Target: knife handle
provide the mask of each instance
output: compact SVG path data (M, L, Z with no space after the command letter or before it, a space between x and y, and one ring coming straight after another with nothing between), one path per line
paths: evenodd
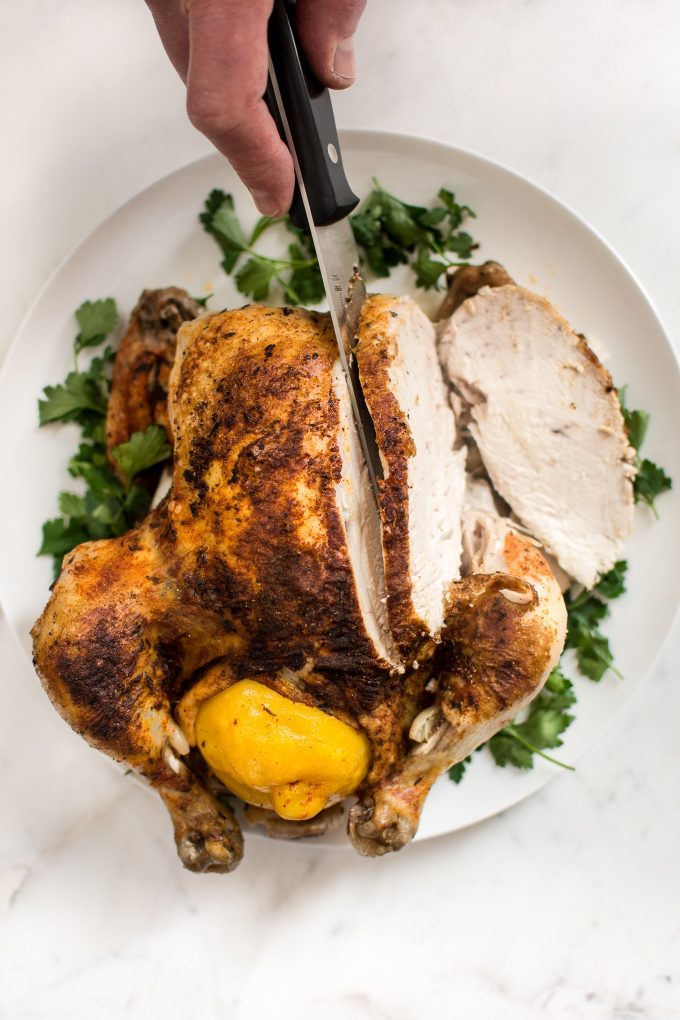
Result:
M295 26L295 0L275 0L268 27L269 53L308 198L314 224L320 226L334 223L348 216L360 201L350 188L345 175L329 91L314 76L297 41ZM290 211L291 222L298 227L306 229L308 222L297 181ZM270 78L264 98L283 140L287 140Z

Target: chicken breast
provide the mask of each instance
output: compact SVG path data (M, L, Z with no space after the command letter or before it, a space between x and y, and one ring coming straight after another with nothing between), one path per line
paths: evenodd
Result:
M192 550L198 551L208 540L227 564L233 588L242 592L251 620L252 649L262 667L296 665L296 653L306 646L308 659L317 667L347 671L391 668L396 660L386 618L379 542L370 527L361 527L365 498L360 482L361 456L347 409L348 395L339 375L337 351L329 316L300 309L249 307L189 322L180 330L170 389L170 420L175 442L175 468L171 495L176 517Z
M620 557L624 541L633 529L634 450L630 446L616 392L610 377L586 343L546 300L512 284L494 288L484 287L476 295L464 301L440 329L440 357L447 376L470 407L470 430L494 487L528 529L570 576L589 588Z
M402 654L408 659L423 638L438 634L443 624L446 594L452 581L460 576L461 547L460 516L465 480L465 451L458 448L456 422L437 357L435 330L431 322L411 299L386 295L370 296L363 307L358 334L357 356L364 395L374 423L384 469L381 500L382 530L389 623Z

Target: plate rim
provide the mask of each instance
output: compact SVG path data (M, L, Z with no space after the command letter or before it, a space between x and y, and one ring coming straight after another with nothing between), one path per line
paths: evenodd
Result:
M676 349L661 315L646 288L625 260L600 231L570 205L534 179L501 161L469 148L463 147L437 137L393 130L349 127L339 131L342 145L358 145L388 143L395 145L424 145L483 166L486 170L498 173L520 186L529 188L548 200L594 238L625 274L640 296L657 327L676 370L680 373L680 350ZM212 151L170 170L131 195L79 237L49 273L35 295L3 353L0 368L0 393L8 383L12 360L31 319L47 292L64 268L87 242L129 206L160 185L198 165L219 158L219 153ZM625 701L615 706L594 735L581 744L574 757L580 760L608 730L624 709L630 705L650 676L664 651L680 617L680 600L670 615L667 628L648 665ZM556 768L541 773L541 782L530 791L520 790L500 808L491 808L474 820L444 830L421 835L417 833L414 841L422 842L461 831L514 807L520 802L537 793L562 772ZM9 607L10 601L0 571L0 609L4 614L13 640L23 659L30 658L14 623ZM300 841L302 845L322 846L335 849L349 848L349 841L324 843L306 839ZM258 830L249 830L250 835L269 838ZM35 669L31 666L35 678L40 683Z
M676 350L662 316L646 288L626 261L601 232L569 204L536 180L505 163L471 148L464 147L432 136L394 130L359 127L347 127L338 130L342 143L356 139L384 138L391 141L425 143L463 156L482 163L493 170L499 170L521 184L526 184L546 197L568 214L596 238L627 274L640 292L664 336L665 341L675 362L676 367L680 372L680 352ZM55 278L80 248L123 209L162 183L196 165L221 155L215 150L187 162L162 175L133 194L80 236L70 247L49 273L36 293L4 351L0 365L0 387L4 384L8 363L21 335L36 307Z

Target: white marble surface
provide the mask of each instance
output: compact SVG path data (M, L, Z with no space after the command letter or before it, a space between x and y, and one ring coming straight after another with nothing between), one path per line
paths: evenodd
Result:
M246 1020L323 1017L327 1020L413 1020L424 1015L489 1020L673 1018L680 1016L680 813L680 701L675 690L680 643L677 629L642 692L570 775L562 775L533 799L475 829L413 847L389 860L365 861L343 852L250 840L243 866L233 876L194 877L179 869L162 805L115 773L59 721L0 620L3 705L0 721L0 1015L8 1020L194 1016ZM670 0L371 0L358 37L361 82L335 104L341 124L408 130L457 142L516 167L572 204L610 240L641 278L675 338L680 336L678 291L680 135L679 4ZM6 345L42 281L73 245L130 194L208 148L184 120L182 93L160 48L141 0L36 0L4 5L0 16L0 137L1 346Z

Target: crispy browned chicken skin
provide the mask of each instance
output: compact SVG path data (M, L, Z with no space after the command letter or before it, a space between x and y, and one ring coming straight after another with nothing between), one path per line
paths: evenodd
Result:
M149 425L156 424L165 428L171 442L167 405L170 372L174 363L178 330L183 323L199 316L204 309L183 290L174 286L156 290L145 290L132 313L128 327L118 349L114 365L111 394L108 405L106 423L106 444L112 468L119 474L119 467L111 452L116 446L128 440L134 432L146 430Z

